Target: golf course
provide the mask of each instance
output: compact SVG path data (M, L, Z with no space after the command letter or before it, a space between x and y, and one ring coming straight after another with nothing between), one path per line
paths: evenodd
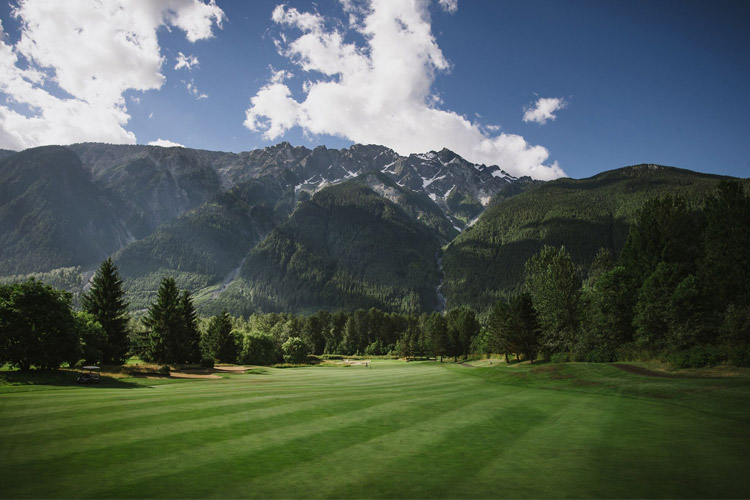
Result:
M71 372L54 372L25 379L16 372L0 372L0 498L636 498L750 498L750 376L675 376L606 364L570 363L508 366L496 360L465 364L377 360L355 366L288 368L255 368L210 379L146 378L103 378L100 385L78 386Z

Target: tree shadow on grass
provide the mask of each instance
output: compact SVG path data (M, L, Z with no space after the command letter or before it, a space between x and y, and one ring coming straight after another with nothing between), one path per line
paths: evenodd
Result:
M16 387L23 386L85 387L92 388L105 388L109 389L116 388L125 389L140 388L144 387L143 385L115 378L102 375L98 384L81 384L77 383L77 378L82 374L76 371L56 370L10 370L0 372L0 387L3 385Z

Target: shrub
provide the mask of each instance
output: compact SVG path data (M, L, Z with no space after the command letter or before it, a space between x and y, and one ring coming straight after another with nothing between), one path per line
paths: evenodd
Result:
M730 349L729 354L729 362L736 366L746 367L750 367L750 345L744 344L746 345L737 346Z
M170 375L171 370L169 365L167 365L165 364L160 367L158 371L161 374L166 375Z
M262 365L271 365L277 361L274 341L271 336L255 332L244 334L241 351L239 357L240 362L245 364Z
M699 345L678 352L672 355L671 362L678 368L697 368L714 365L720 363L725 357L719 349L711 345Z
M570 356L568 352L558 352L560 353L556 353L552 354L550 360L554 363L562 363L570 361Z
M298 337L291 337L286 340L282 346L283 355L285 363L297 364L304 363L306 360L308 352L308 347L302 339Z
M209 369L214 367L214 359L210 357L203 357L200 362L200 366L203 368L209 368Z

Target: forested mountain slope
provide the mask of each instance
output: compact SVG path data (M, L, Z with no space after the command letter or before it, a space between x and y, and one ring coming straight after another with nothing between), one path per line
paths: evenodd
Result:
M641 165L602 173L589 179L561 179L547 183L509 176L500 167L474 164L445 149L404 157L381 145L354 145L347 149L308 148L282 144L242 153L203 151L190 148L93 144L37 148L18 153L0 151L0 281L14 282L32 275L53 279L56 284L77 293L101 260L112 255L123 275L132 310L146 308L164 276L173 276L181 287L196 293L196 302L205 312L227 307L234 315L258 310L302 312L325 308L337 310L374 307L401 312L431 311L444 307L438 285L451 306L469 305L480 310L521 286L524 262L545 244L566 246L583 275L600 247L620 251L636 211L650 198L677 193L696 204L715 187L721 177L653 165Z
M0 276L23 273L42 272L64 267L95 264L133 239L119 215L122 206L88 178L78 157L66 148L50 146L31 149L0 160L0 270Z
M288 171L286 176L268 176L243 182L226 192L218 195L212 200L161 225L150 235L129 245L115 254L114 259L126 281L126 289L133 307L143 308L149 304L161 278L167 275L174 276L180 286L194 291L222 280L229 273L238 269L250 250L277 226L288 217L294 207L295 200L293 184L289 184Z
M312 199L299 203L293 214L250 253L241 270L241 280L229 287L214 306L244 303L246 307L259 308L265 311L315 311L321 309L335 310L377 307L386 310L413 312L438 309L440 305L436 290L440 277L437 263L442 237L439 228L445 224L435 224L440 212L429 199L412 199L413 193L397 190L376 176L369 175L320 190ZM377 194L384 189L393 189L389 196ZM429 212L427 216L420 217L420 213Z
M593 258L600 248L609 248L616 256L622 248L635 214L648 199L669 195L680 195L696 206L715 189L722 177L675 168L653 165L639 165L605 172L587 179L560 179L534 186L517 195L498 202L486 210L475 224L450 243L445 250L443 260L445 279L442 289L450 306L469 305L482 311L499 298L520 289L523 284L524 263L544 245L565 246L584 277Z

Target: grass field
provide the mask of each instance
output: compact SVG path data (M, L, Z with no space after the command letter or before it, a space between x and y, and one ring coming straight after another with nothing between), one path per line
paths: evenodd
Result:
M371 367L270 369L262 368L216 380L169 380L123 379L106 381L100 386L75 387L70 374L39 374L32 380L9 373L0 374L0 498L209 498L338 498L661 497L683 498L750 497L750 377L714 378L659 378L630 374L610 365L577 364L473 367L425 362L374 361Z

